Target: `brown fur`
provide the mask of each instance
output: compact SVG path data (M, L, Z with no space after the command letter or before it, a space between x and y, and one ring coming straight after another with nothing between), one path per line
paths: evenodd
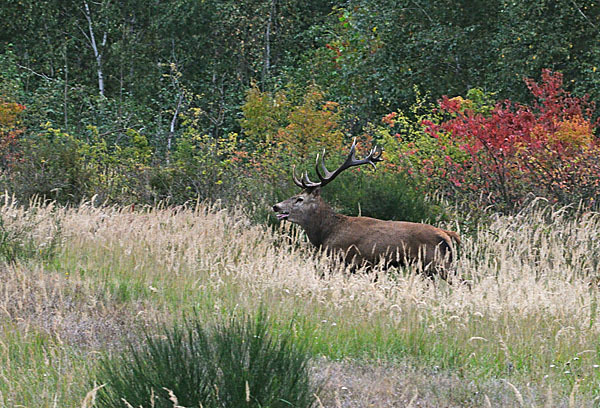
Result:
M452 260L453 240L460 245L460 239L457 233L441 229L427 224L399 221L388 221L367 217L351 217L336 213L320 196L320 189L318 188L306 189L300 194L292 197L273 206L273 210L278 213L278 218L285 219L298 224L304 229L311 243L316 246L334 252L343 253L347 262L375 264L383 259L388 264L404 264L420 261L426 271L445 269Z

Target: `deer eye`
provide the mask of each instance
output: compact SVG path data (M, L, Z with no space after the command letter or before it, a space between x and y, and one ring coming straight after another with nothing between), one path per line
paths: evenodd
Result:
M304 199L303 197L297 197L295 201L297 203L299 203L305 200Z

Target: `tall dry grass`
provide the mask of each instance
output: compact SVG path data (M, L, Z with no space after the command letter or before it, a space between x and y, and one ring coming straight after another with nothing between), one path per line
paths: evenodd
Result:
M85 396L84 372L96 353L118 348L124 338L137 338L136 326L168 321L193 308L208 315L254 310L263 305L281 322L293 320L298 336L312 339L314 353L331 358L359 358L409 361L437 372L451 372L466 381L494 381L501 378L536 389L528 403L542 405L548 400L545 390L551 389L555 404L590 404L600 390L600 326L597 320L600 216L581 212L575 215L551 207L533 206L517 216L499 217L463 239L461 254L456 263L456 274L471 283L432 281L412 271L380 271L352 274L311 248L298 230L285 223L275 232L264 226L252 224L242 211L201 204L189 207L132 209L113 207L96 207L86 202L74 209L36 203L25 208L7 200L0 210L7 225L17 229L27 223L29 238L42 244L59 241L56 256L50 260L34 258L2 267L0 280L1 342L8 344L14 333L34 332L51 339L42 346L45 353L71 351L61 357L69 362L60 370L78 373L69 384L63 384L53 397L73 406ZM0 369L0 401L15 400L23 390L19 381L7 375L19 367L9 364ZM30 384L48 386L42 374ZM507 394L514 393L506 383L502 383ZM483 395L477 402L485 406Z

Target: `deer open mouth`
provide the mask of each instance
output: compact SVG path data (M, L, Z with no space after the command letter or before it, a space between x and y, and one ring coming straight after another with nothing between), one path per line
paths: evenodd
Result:
M289 212L281 212L276 214L277 219L280 220L287 219L289 215Z

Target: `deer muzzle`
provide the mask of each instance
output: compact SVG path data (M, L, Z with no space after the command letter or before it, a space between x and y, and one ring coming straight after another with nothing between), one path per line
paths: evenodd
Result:
M278 204L277 204L272 207L274 212L276 212L276 217L280 220L288 218L289 215L289 211L284 211L280 205Z

